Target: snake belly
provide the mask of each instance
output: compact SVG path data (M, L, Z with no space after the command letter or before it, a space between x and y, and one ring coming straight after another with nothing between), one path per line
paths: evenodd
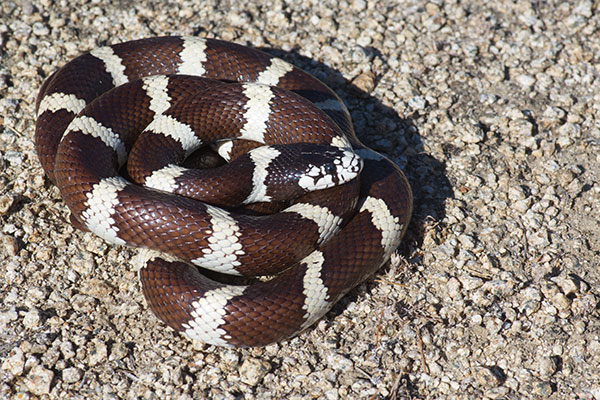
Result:
M161 321L190 338L218 346L261 346L292 337L318 320L345 294L383 265L397 248L411 218L412 194L405 176L394 163L361 144L355 136L348 111L336 94L319 80L284 61L257 50L224 41L194 37L159 37L132 41L95 49L67 63L44 82L37 97L36 150L45 173L58 187L77 228L95 233L110 243L141 248L139 274L146 302ZM187 158L210 146L227 162L213 169L193 170L184 165ZM232 284L224 276L265 277Z

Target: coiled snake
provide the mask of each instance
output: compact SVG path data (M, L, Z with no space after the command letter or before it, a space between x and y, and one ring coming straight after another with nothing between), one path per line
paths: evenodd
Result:
M348 111L336 94L316 78L281 60L254 49L223 41L193 37L157 37L98 48L69 62L44 82L37 99L36 149L45 172L58 187L76 227L93 232L111 243L142 248L140 275L144 295L154 313L169 326L191 338L218 345L261 346L293 336L319 319L338 299L384 264L399 244L410 218L413 202L408 182L395 164L362 145L355 136ZM266 278L231 283L223 274Z

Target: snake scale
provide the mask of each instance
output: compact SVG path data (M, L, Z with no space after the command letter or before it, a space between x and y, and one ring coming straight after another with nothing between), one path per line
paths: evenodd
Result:
M394 163L361 144L355 136L348 111L336 94L319 80L288 63L255 49L215 39L174 36L143 39L97 48L67 63L44 82L37 97L36 150L45 173L58 188L71 213L71 221L77 228L92 232L111 243L141 248L139 276L147 303L161 321L192 339L223 346L260 346L292 337L318 320L345 294L384 264L399 244L412 214L412 195L406 178Z

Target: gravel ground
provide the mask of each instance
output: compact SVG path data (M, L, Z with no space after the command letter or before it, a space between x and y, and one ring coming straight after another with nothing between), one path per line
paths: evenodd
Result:
M600 399L600 270L600 166L600 44L598 2L584 1L392 1L262 1L247 7L232 1L136 1L4 0L0 5L0 288L0 398L139 399L284 399L324 398L328 399L505 398ZM389 155L406 171L415 193L415 212L407 236L390 265L350 293L321 321L294 340L257 349L231 350L190 342L162 325L146 307L131 263L133 250L113 247L71 227L58 191L44 177L33 148L35 97L43 79L72 57L99 45L163 34L191 34L219 38L260 47L315 74L337 91L351 109L357 132L366 144Z

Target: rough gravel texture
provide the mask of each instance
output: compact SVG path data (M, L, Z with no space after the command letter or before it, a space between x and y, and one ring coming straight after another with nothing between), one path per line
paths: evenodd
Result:
M600 250L600 9L593 0L533 2L517 0L475 1L260 1L248 6L232 1L139 1L3 0L0 9L0 398L139 399L348 399L498 399L600 399ZM33 148L34 99L43 79L74 56L100 45L163 34L189 34L215 37L260 47L315 74L339 93L351 110L357 132L366 144L389 155L406 171L415 193L415 213L407 235L391 264L349 294L323 319L296 339L262 348L241 351L189 342L161 324L146 307L131 262L134 250L109 246L101 240L72 228L58 192L45 178Z

